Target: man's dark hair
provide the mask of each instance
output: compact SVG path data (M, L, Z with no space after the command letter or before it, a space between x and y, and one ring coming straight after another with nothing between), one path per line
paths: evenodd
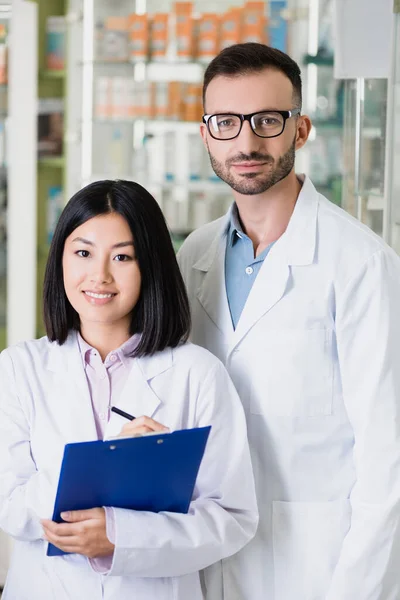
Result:
M302 100L302 91L301 72L297 63L286 54L279 50L260 43L248 42L249 43L236 44L226 48L219 53L210 63L205 71L203 87L203 105L205 105L205 97L207 88L210 83L215 77L220 76L232 77L251 74L270 68L280 71L286 75L291 82L293 87L293 98L296 108L301 108Z
M169 346L174 347L187 340L190 329L190 314L188 298L164 217L159 206L150 193L137 183L120 180L106 180L92 183L77 192L70 200L62 213L55 230L48 257L44 282L43 300L44 320L48 338L52 341L56 341L61 345L65 342L70 331L80 329L79 315L70 304L64 289L62 264L65 241L75 229L90 219L100 215L117 213L123 217L128 224L133 236L135 252L141 275L141 289L139 299L132 313L130 332L132 335L138 332L142 334L140 343L133 356L152 354Z

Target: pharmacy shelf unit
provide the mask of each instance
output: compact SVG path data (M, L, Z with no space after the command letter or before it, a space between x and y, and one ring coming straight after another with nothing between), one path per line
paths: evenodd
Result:
M168 50L163 60L141 60L136 57L132 61L122 54L118 54L118 35L114 37L112 49L113 61L99 44L102 34L102 24L112 16L115 22L133 12L170 13L169 29L173 23L173 3L166 0L160 2L119 0L111 5L103 0L70 1L68 20L70 24L67 84L67 109L68 121L66 135L66 190L68 196L84 185L94 180L106 178L125 178L137 181L152 191L164 212L172 233L186 232L222 214L231 202L231 193L228 187L217 179L209 164L209 158L200 136L201 110L177 109L179 93L193 96L195 87L199 98L205 67L209 60L179 60L176 35L171 35ZM241 7L245 0L222 0L218 3L194 0L194 11L200 13L217 11L223 13L232 6ZM176 81L185 84L174 96L175 111L166 119L159 105L163 95L169 93ZM134 114L118 105L118 100L130 93L137 94ZM104 92L112 78L113 110L108 110ZM144 102L136 102L141 88L148 97ZM157 106L156 115L148 108Z

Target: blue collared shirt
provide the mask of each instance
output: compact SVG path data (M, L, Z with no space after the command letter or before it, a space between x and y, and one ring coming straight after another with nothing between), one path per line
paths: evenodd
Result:
M254 282L265 259L273 244L273 243L266 247L261 254L254 258L254 254L253 241L244 233L240 224L238 212L236 204L232 207L230 223L228 227L225 260L225 281L227 297L234 329L236 328L243 309Z

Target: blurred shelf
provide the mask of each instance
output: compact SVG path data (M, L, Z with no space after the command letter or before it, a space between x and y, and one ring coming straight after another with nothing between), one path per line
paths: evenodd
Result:
M39 166L43 167L62 168L65 166L65 158L64 156L56 157L52 157L48 156L50 157L39 157L38 162Z
M313 64L319 66L333 66L334 64L334 59L332 55L319 54L315 55L306 54L303 58L303 63L307 65L308 64Z
M376 139L383 138L385 135L385 131L383 130L379 127L363 127L361 131L361 134L363 138L368 139Z
M376 211L383 211L385 207L385 198L381 195L376 194L372 193L369 193L368 196L366 206L367 210L371 211L375 210Z
M145 79L151 81L184 81L190 83L202 83L204 73L207 63L196 61L179 62L167 61L144 61L140 62L136 61L119 61L95 60L80 63L82 66L87 65L91 65L94 67L119 67L123 66L140 70Z
M0 326L0 351L6 348L6 341L7 339L6 330L5 326ZM0 592L0 597L1 595L1 590Z
M343 129L343 121L341 120L332 118L324 119L316 118L318 119L312 119L311 118L313 127L317 128L328 129L336 129L338 130Z
M170 234L175 237L179 238L183 238L187 237L191 232L192 234L193 229L187 229L173 228L169 228Z
M187 182L177 182L171 181L161 182L149 181L144 183L140 182L144 187L153 192L166 190L167 191L177 189L184 190L190 192L209 192L226 194L230 194L231 191L228 185L221 181L217 181L198 179L200 180L191 180ZM113 179L113 178L131 181L135 181L134 177L130 174L123 174L113 177L107 174L92 174L88 183L106 179Z
M161 133L171 131L184 131L188 133L199 133L200 121L182 121L170 119L171 120L164 120L151 119L143 117L134 117L130 118L126 117L122 118L112 117L104 118L96 117L92 120L95 124L114 125L118 124L121 125L133 125L138 122L146 124L145 125L146 132L151 133Z
M155 183L149 184L154 187L158 185L163 189L168 190L172 190L178 188L186 190L190 192L203 192L224 193L228 194L232 192L228 185L221 181L216 181L200 179L198 180L191 180L185 183L181 182L167 182L160 184Z
M147 120L145 123L145 128L147 133L157 134L158 133L163 133L171 131L182 131L186 133L191 133L198 134L199 132L200 122L192 121L166 120L158 120Z
M42 79L64 79L66 75L66 71L64 70L58 70L44 69L39 72L39 77Z

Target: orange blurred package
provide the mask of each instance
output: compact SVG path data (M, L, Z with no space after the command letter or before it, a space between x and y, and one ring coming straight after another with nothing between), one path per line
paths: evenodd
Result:
M192 2L176 2L174 5L174 12L176 23L176 29L177 55L178 60L184 60L188 61L193 59L194 55L195 25L195 21L193 17L193 6Z
M220 18L218 14L214 13L203 13L199 19L198 28L197 55L199 60L207 62L211 60L219 52L220 40Z
M167 54L168 40L168 31L169 15L166 13L155 13L151 19L150 26L150 55L153 60L165 60Z
M232 45L241 42L242 33L243 8L233 8L222 15L220 31L220 48L221 50Z
M144 61L148 59L150 42L149 21L147 14L140 15L136 14L131 14L128 19L129 42L130 54L130 59L134 62Z
M265 33L266 29L265 2L249 1L244 5L243 16L242 33L241 42L251 42L266 43L266 38Z

